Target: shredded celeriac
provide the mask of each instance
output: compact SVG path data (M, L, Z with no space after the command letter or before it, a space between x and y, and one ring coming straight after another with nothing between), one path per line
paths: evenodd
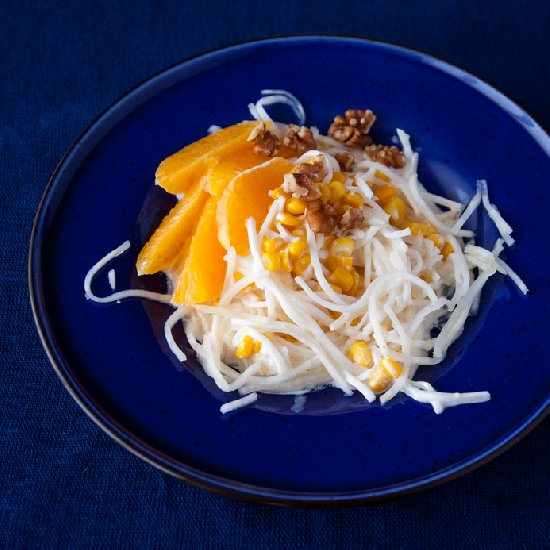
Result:
M513 245L512 229L489 199L486 181L479 181L476 192L467 205L427 192L417 178L418 154L413 151L409 137L403 130L396 130L407 163L403 169L392 169L373 161L362 151L354 151L356 170L346 178L346 190L362 195L364 223L350 235L356 243L352 263L363 271L363 292L355 298L335 291L328 280L328 271L323 262L323 235L314 233L306 222L306 239L312 265L300 276L266 269L262 260L261 242L265 238L277 238L287 244L297 239L276 220L284 201L274 200L265 221L258 228L252 218L245 221L250 250L246 256L238 256L231 247L226 256L227 269L222 294L217 305L177 306L164 325L166 341L178 360L184 362L187 358L174 339L172 331L177 322L183 322L188 342L217 386L225 392L238 391L243 397L222 405L221 412L225 413L257 401L258 393L291 394L302 396L305 392L327 386L335 386L347 395L357 390L369 403L378 398L384 404L400 392L419 402L429 403L439 415L446 407L486 401L491 397L487 391L460 393L437 392L429 383L413 379L418 366L437 364L445 358L448 349L463 331L467 318L476 311L484 285L496 272L509 276L523 293L528 293L525 283L500 257L504 244ZM402 193L418 219L428 220L453 249L446 259L431 240L412 234L410 228L397 229L373 196L372 182L381 183L387 179ZM129 249L131 243L127 241L98 261L85 276L84 285L86 298L102 304L134 296L171 304L171 296L140 290L119 291L103 298L92 292L93 278L112 260ZM463 227L482 204L501 236L492 251L474 244L474 232ZM248 107L257 120L271 120L264 107L279 102L290 106L302 125L305 119L303 107L293 95L283 90L262 90L262 98ZM333 155L345 149L342 144L316 131L319 150L309 151L294 162L305 162L314 155L323 157L328 181L339 166ZM381 392L374 392L368 385L378 365L385 364L390 371L394 360L403 370L393 372L392 383ZM368 341L372 355L372 367L366 368L352 361L346 351L356 341ZM236 356L235 349L245 335L262 344L260 351L245 359ZM305 399L297 397L293 409L297 413L304 408ZM108 279L114 291L114 270ZM244 275L236 281L236 273Z

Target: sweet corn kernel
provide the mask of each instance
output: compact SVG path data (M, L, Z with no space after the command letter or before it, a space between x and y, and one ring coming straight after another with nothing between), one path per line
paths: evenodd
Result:
M398 378L403 372L403 367L397 362L390 357L383 357L380 363L383 369L394 378Z
M291 232L292 235L296 237L305 237L306 235L306 230L303 228L299 228L297 229L293 229Z
M348 351L348 355L353 362L361 366L365 367L369 365L372 361L372 354L370 348L366 342L362 341L357 341L349 347Z
M343 183L341 181L333 180L329 184L330 190L331 200L336 201L342 198L346 195L346 190Z
M282 239L278 238L264 238L262 242L262 251L265 252L274 252L278 250L282 247L283 243Z
M247 358L253 355L255 348L255 344L253 339L250 335L245 335L237 347L235 353L237 357L242 359Z
M291 227L297 227L303 223L301 219L289 213L284 212L280 213L276 216L276 220L282 224Z
M386 389L390 384L392 380L401 376L403 370L402 366L390 357L383 357L380 362L379 366L368 380L368 384L371 389L376 392L380 392Z
M331 200L331 189L329 185L330 184L324 184L322 185L321 186L321 196L322 200L326 202Z
M263 262L266 269L270 271L274 271L281 268L281 259L280 255L276 252L264 252L262 255Z
M352 277L353 275L354 281L352 288L346 293L350 295L355 295L357 292L359 288L360 282L360 278L358 273L353 269L351 269Z
M255 341L254 346L254 353L258 353L261 351L262 347L262 342L258 341Z
M283 197L287 198L288 196L286 192L280 187L276 187L278 188L273 189L271 193L271 197L275 200L280 198Z
M311 258L310 254L303 254L302 256L295 260L294 264L294 268L293 270L296 274L297 275L302 275L307 268L309 267L311 260Z
M447 258L448 255L454 252L454 248L453 247L449 242L445 242L442 248L441 249L441 253L443 257L443 258Z
M355 248L355 244L354 240L348 237L339 237L334 240L331 244L329 249L330 253L334 255L351 256Z
M286 211L292 214L297 215L303 214L306 208L306 202L298 198L292 197L286 201L285 206Z
M350 206L357 208L364 204L364 200L361 194L357 192L348 192L344 198L344 203Z
M397 196L397 190L394 186L390 185L382 184L384 185L378 185L373 188L373 194L377 197L379 205L384 206L387 202L387 201L393 197Z
M288 248L289 255L294 258L298 258L300 256L306 251L308 247L307 242L304 238L299 238L301 239L289 243Z
M285 272L290 273L292 270L292 263L291 259L289 255L288 248L285 247L283 250L281 250L279 254L281 267Z
M332 177L332 181L336 181L341 183L345 183L347 178L346 175L341 172L334 172Z
M339 293L341 294L343 291L341 287L335 284L329 282L330 286L334 292Z
M411 222L407 225L411 230L411 234L415 236L426 236L432 234L436 234L437 231L434 225L426 220L422 222Z
M390 182L391 181L391 177L379 170L376 170L374 176L375 174L375 177L381 180L386 182Z
M329 282L338 286L345 292L348 292L353 286L355 281L352 273L348 270L342 267L338 267L329 275L328 280Z
M371 390L377 393L384 391L390 384L393 378L382 368L376 368L368 380L368 385Z
M337 267L350 268L353 264L353 260L351 256L329 256L325 262L326 267L333 272Z
M404 201L399 197L396 196L389 199L382 208L390 215L391 220L396 223L402 222L405 218L405 212L406 206Z

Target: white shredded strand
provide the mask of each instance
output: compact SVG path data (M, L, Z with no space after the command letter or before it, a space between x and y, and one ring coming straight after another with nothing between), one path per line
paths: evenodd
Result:
M363 395L367 401L371 403L376 400L376 396L374 392L365 384L356 377L352 375L349 371L345 376L347 382Z
M410 383L404 386L403 391L410 397L417 401L431 404L436 414L441 414L445 408L464 404L481 403L490 400L490 395L488 391L476 392L453 393L439 392L423 388L412 383Z
M253 403L257 401L258 395L255 391L245 396L223 404L220 408L220 411L223 415L228 413L244 407Z
M179 307L172 312L165 322L164 329L164 333L165 339L170 349L176 357L180 362L184 362L188 359L186 355L177 344L174 339L173 334L173 327L180 321L184 318L186 310L185 308Z
M108 280L111 290L115 290L116 286L116 273L114 269L110 269L108 272Z
M452 229L452 233L455 234L459 231L468 220L480 204L481 200L481 194L478 189L472 197L469 203L453 226Z
M97 303L107 303L116 302L128 298L143 298L158 302L172 304L172 296L144 290L132 289L116 292L108 296L100 297L94 294L91 288L94 277L100 271L114 259L126 252L130 247L130 241L127 240L104 256L93 265L87 273L84 279L84 291L86 299L90 300Z
M254 103L249 103L248 107L251 115L254 119L259 120L271 121L271 118L265 109L265 106L276 104L284 104L290 107L294 113L300 126L305 124L305 111L301 103L294 95L287 91L283 90L277 90L265 89L261 91L262 97Z
M257 401L259 392L295 396L291 411L299 414L304 408L306 392L328 385L340 389L346 396L357 390L368 402L387 403L400 393L431 406L438 415L447 407L469 403L481 403L491 398L488 392L445 393L436 391L429 383L413 379L418 366L436 365L444 359L450 346L463 332L467 318L476 313L485 283L497 272L509 277L525 295L528 287L500 256L504 246L513 244L512 229L489 199L486 181L480 180L467 205L426 191L417 177L419 155L412 149L409 135L397 128L397 137L406 160L403 169L393 169L372 160L364 151L351 151L355 161L355 171L346 173L345 189L363 196L364 225L344 234L354 240L353 266L363 270L362 290L351 296L336 291L329 282L330 271L324 264L329 256L324 234L316 235L306 221L303 225L311 264L299 275L266 269L261 255L264 238L278 238L284 246L299 239L277 220L277 215L284 210L285 198L274 199L258 230L254 217L244 221L250 252L241 256L230 246L225 256L226 270L219 302L185 306L172 303L172 295L131 289L100 297L91 290L95 278L109 263L131 248L128 240L95 263L83 279L86 299L105 304L134 296L169 304L175 308L165 321L164 336L169 348L180 363L188 358L174 338L174 327L181 321L189 344L216 385L224 392L237 391L243 396L220 406L222 415ZM445 259L433 241L413 234L409 226L396 227L373 193L373 186L385 183L387 178L402 193L414 215L411 221L429 221L453 250ZM305 121L305 110L295 96L285 90L263 89L260 99L248 106L253 119L267 122L279 136L286 126L273 121L265 108L275 104L289 105L301 126ZM324 183L329 183L340 169L334 154L348 150L339 142L312 129L318 147L289 162L306 163L320 155L325 169ZM474 243L475 232L463 227L482 204L501 236L490 251ZM368 342L372 357L372 368L361 368L347 357L351 344L360 341ZM369 380L378 367L392 374L392 381L378 396L369 385ZM236 349L247 335L255 342L254 353L239 360ZM106 274L111 291L117 286L113 267ZM269 165L275 159L270 160L239 173L236 177ZM389 359L401 363L402 370L397 371ZM212 125L209 134L221 130L219 126Z
M497 257L496 262L497 264L502 270L516 285L525 296L529 291L528 287L515 271L505 262L501 259Z
M512 230L511 226L504 220L496 206L489 201L488 188L486 180L478 180L478 187L485 210L495 225L505 243L509 246L513 245L515 241L511 236Z

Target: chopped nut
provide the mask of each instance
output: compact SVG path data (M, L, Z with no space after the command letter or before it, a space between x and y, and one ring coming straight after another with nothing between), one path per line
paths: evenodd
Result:
M319 212L323 210L323 204L322 200L319 199L311 201L308 205L307 210L308 213L313 212Z
M333 227L329 219L324 216L322 212L308 212L306 215L306 219L311 229L315 233L330 233Z
M361 134L357 129L354 129L352 136L346 141L346 145L350 147L361 148L370 145L373 141L371 137L365 134Z
M306 212L306 219L311 229L315 233L331 233L336 225L337 217L336 209L334 205L330 203L324 203L319 199L309 203Z
M334 154L334 158L336 159L339 164L340 168L343 172L348 172L352 170L355 164L355 160L353 156L346 152L339 152Z
M362 133L367 134L370 130L376 120L376 116L374 114L371 110L364 110L350 109L345 111L345 120L350 126L355 127Z
M361 148L371 144L373 139L367 134L377 118L371 110L364 110L350 109L345 112L345 116L338 115L334 117L333 122L330 127L328 133L336 140L344 143L350 147Z
M266 128L266 125L263 123L256 127L248 138L254 142L254 152L267 156L276 156L280 148L280 139Z
M351 207L346 209L340 219L339 225L342 230L346 231L350 231L359 226L363 222L364 218L363 212L358 208Z
M316 180L322 180L326 176L327 172L323 159L321 155L317 155L313 160L313 162L307 162L299 164L296 168L297 173L305 174Z
M319 186L309 175L302 173L294 173L293 175L298 186L302 187L306 190L306 194L299 197L308 202L314 201L320 199L321 195L321 191Z
M365 151L371 159L384 165L391 168L403 168L406 164L404 155L403 154L398 147L394 146L373 145L365 147Z
M336 207L333 203L327 202L323 204L323 211L326 216L330 218L334 221L336 219L337 215L337 209Z
M309 150L317 148L317 144L310 129L306 127L289 124L283 139L283 144L300 154L302 154Z
M292 194L293 197L300 198L304 197L308 194L308 190L304 187L300 186L297 182L294 174L284 174L284 180L282 186L283 190L288 193Z

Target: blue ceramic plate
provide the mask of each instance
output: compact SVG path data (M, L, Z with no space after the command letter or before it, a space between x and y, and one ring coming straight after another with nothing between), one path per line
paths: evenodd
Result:
M545 185L549 171L550 139L526 113L488 85L469 74L423 54L359 39L328 37L290 37L241 44L190 59L151 78L121 98L89 126L67 152L50 181L37 214L30 251L30 291L37 325L49 357L64 384L83 409L119 443L163 470L206 487L239 496L272 502L321 504L364 501L409 492L440 483L478 466L508 447L545 415L549 402L550 373L545 356L550 308L547 271L549 263L546 243L548 208ZM532 289L525 299L506 281L496 278L484 294L480 315L472 320L442 368L421 374L446 391L490 390L493 399L489 403L457 407L435 416L430 407L402 398L386 407L365 407L362 399L348 398L329 390L312 394L301 413L291 412L292 397L261 398L255 406L223 418L219 411L221 397L191 360L183 371L175 369L156 330L167 310L136 300L102 306L84 300L83 277L94 262L126 239L132 238L131 252L115 261L118 289L137 285L133 264L140 245L169 203L151 191L156 167L163 158L204 135L210 124L229 125L248 117L247 103L258 98L261 88L285 88L303 101L309 123L326 130L333 115L351 106L372 108L379 116L374 137L388 143L397 126L408 130L421 154L420 177L430 189L463 199L472 193L478 177L489 180L491 196L515 229L517 244L506 256ZM479 219L480 239L487 246L496 237L488 222ZM108 292L105 276L99 280L97 292ZM154 278L144 284L158 285Z

